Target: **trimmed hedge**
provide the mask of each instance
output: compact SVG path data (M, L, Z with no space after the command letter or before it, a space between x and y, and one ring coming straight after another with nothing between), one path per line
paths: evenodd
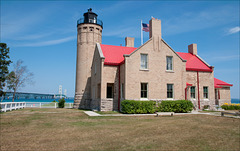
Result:
M158 106L158 111L163 112L168 112L183 113L191 112L192 111L194 106L193 105L191 101L185 100L177 100L175 101L163 101L158 105L159 107Z
M156 110L156 102L152 101L139 101L129 100L125 100L121 102L121 108L122 106L121 111L122 113L131 114L141 114L154 113Z

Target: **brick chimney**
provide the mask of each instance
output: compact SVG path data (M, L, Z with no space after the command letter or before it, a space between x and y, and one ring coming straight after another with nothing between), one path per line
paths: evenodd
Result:
M134 38L130 37L126 37L125 40L125 46L128 47L134 47Z
M153 18L149 21L149 38L156 37L160 37L161 40L161 20Z
M188 53L190 53L194 55L197 55L197 44L190 44L192 45L188 45Z

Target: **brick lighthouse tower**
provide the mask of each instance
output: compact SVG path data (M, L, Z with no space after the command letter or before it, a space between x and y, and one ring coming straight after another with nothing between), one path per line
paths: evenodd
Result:
M102 41L102 36L103 22L97 18L98 15L92 11L91 7L88 11L88 12L84 13L84 18L80 18L77 22L77 54L76 75L75 95L74 102L74 108L80 108L87 109L90 107L90 103L91 99L90 100L91 90L91 68L94 52L96 45L96 43L101 43Z

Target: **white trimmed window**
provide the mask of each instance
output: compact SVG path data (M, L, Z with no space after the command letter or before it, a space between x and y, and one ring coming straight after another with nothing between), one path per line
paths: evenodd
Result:
M148 96L148 84L146 83L141 83L141 98L147 98Z
M208 99L208 87L203 87L203 95L205 99Z
M148 69L148 55L146 54L141 54L141 64L140 68L143 69Z
M166 70L171 71L173 70L173 57L171 56L167 56L166 59Z
M167 84L167 98L173 98L173 84Z
M195 98L195 86L192 86L190 89L191 93L190 91L191 95L191 98Z

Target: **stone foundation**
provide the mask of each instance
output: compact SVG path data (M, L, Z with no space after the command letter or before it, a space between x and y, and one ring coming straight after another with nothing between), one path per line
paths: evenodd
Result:
M112 111L113 109L113 99L101 99L101 102L100 111Z

